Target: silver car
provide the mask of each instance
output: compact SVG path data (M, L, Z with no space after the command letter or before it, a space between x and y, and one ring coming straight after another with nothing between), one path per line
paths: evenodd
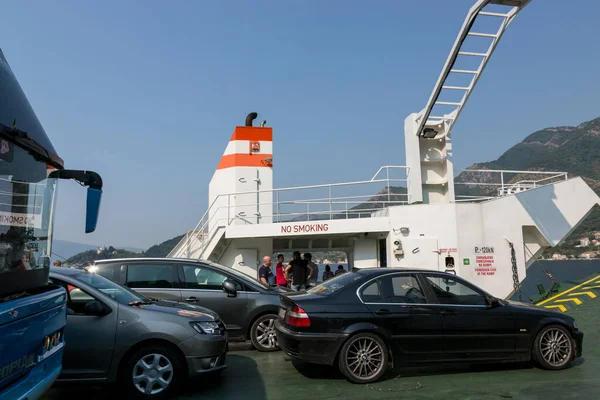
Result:
M153 300L109 280L97 274L80 269L53 267L50 271L50 281L66 288L68 293L67 312L67 323L64 333L66 345L63 358L63 369L58 381L68 381L117 382L123 385L126 397L156 398L168 395L189 376L204 374L218 374L226 368L227 338L226 328L216 313L203 307L177 302Z

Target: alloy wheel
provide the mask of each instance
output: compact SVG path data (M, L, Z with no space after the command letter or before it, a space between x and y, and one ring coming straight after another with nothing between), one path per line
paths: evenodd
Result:
M274 348L278 345L275 329L275 319L266 319L258 324L256 331L256 339L259 344L264 347L270 349Z
M149 395L154 395L162 392L166 390L173 379L173 366L169 359L163 355L154 353L143 356L136 364L133 369L132 377L134 385L140 392Z
M362 380L366 380L378 375L384 366L384 358L383 349L377 341L367 337L361 337L357 339L349 346L346 357L346 362L348 369L353 375Z
M556 329L548 329L543 335L539 343L540 349L540 353L546 362L553 367L559 367L569 362L572 352L572 344L570 339L562 330Z

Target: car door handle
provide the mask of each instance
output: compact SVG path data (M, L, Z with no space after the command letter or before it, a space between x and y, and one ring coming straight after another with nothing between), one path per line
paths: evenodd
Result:
M441 314L444 315L456 315L456 312L453 310L441 310Z
M376 313L374 314L379 315L389 315L392 313L389 310L385 309L380 309L374 312Z
M197 298L195 297L189 297L185 299L185 301L192 302L198 301L197 300Z

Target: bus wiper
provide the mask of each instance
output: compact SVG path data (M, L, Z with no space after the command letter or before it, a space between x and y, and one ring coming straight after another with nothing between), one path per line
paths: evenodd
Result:
M37 159L53 165L59 168L63 169L63 161L56 155L51 154L51 153L25 132L16 128L16 122L12 129L6 125L0 124L0 135L6 139L23 148Z

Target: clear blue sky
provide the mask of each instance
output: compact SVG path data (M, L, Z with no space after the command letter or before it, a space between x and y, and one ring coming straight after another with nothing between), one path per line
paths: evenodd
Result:
M146 247L192 229L206 209L208 183L235 125L241 125L247 113L255 111L275 129L275 187L369 179L380 165L404 165L403 122L408 114L423 109L472 0L290 1L81 1L46 1L4 2L0 30L2 49L57 150L69 168L92 169L103 175L105 191L97 233L84 235L84 190L73 182L61 182L56 221L56 238L94 244ZM569 8L560 0L534 0L509 27L453 132L456 167L463 168L474 162L493 160L533 131L554 125L573 125L600 116L600 53L598 43L600 39L600 1L578 0Z

